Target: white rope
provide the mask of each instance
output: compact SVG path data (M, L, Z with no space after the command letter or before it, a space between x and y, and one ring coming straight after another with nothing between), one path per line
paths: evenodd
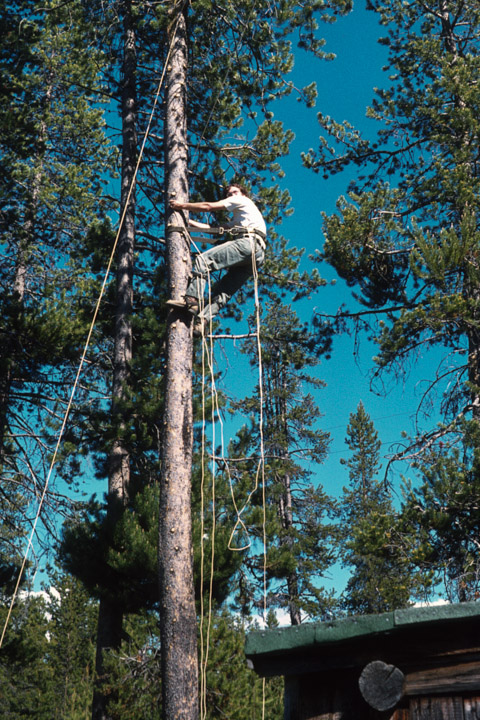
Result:
M0 640L0 649L2 646L25 569L28 557L33 544L33 540L55 463L56 463L61 441L63 436L85 360L103 296L126 215L149 133L158 102L159 95L164 79L171 52L178 28L179 16L174 31L155 96L154 101L130 186L121 216L117 232L103 281L82 355L62 423L40 500L14 590L4 624Z
M263 618L265 623L267 598L266 589L267 548L266 537L266 498L264 456L263 397L263 373L260 332L260 311L258 291L258 271L255 254L255 238L251 235L252 249L252 265L254 284L257 347L259 370L259 400L260 404L259 415L260 457L255 475L254 486L240 511L237 504L228 461L225 456L224 435L224 425L221 413L215 379L214 363L213 326L211 314L209 312L209 336L205 337L203 321L201 326L202 336L202 440L201 451L202 463L201 486L201 566L200 577L201 597L200 638L201 642L200 655L200 719L205 720L207 713L207 690L206 683L212 615L213 585L215 554L215 532L216 528L215 505L215 485L217 460L221 459L227 472L232 500L236 515L236 521L228 543L228 548L235 552L245 550L251 547L251 541L241 547L233 547L233 539L240 525L248 538L248 531L241 517L255 492L261 487L262 493L263 517L262 521L263 559ZM212 463L211 469L212 483L212 506L211 559L206 633L205 629L205 604L203 594L205 553L204 547L205 539L204 515L205 511L205 479L206 387L206 370L208 366L211 381ZM216 457L216 418L220 424L221 432L221 451L220 458ZM208 290L208 305L211 306L211 273L207 266L205 272ZM205 297L198 297L199 313L205 310ZM201 252L186 228L185 234L197 252ZM265 712L265 682L263 684L262 718Z

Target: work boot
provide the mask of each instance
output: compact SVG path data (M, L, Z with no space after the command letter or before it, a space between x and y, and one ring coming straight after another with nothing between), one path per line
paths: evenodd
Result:
M193 297L189 296L185 296L184 299L176 300L171 299L166 301L166 304L170 307L174 307L184 309L193 315L197 315L199 311L199 305L197 299Z

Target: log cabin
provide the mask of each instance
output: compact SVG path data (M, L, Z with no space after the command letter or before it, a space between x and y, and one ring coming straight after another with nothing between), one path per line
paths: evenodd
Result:
M409 608L375 615L347 617L325 622L307 623L295 626L254 631L247 635L245 650L248 663L261 677L284 676L284 720L480 720L480 602L461 603Z

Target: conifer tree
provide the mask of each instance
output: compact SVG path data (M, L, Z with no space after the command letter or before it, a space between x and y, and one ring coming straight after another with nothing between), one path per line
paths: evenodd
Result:
M132 358L133 265L135 249L135 171L137 155L137 92L136 81L137 59L136 21L134 20L132 4L127 1L122 4L124 33L123 38L123 57L121 81L121 104L122 138L120 220L116 266L115 321L113 340L112 391L111 421L113 428L111 445L108 456L108 491L106 521L114 524L121 519L122 514L127 506L131 489L129 448L125 438L129 412L125 407L130 381L130 369ZM118 601L118 595L106 594L100 599L97 639L96 675L101 684L105 673L105 649L120 647L124 609ZM92 718L100 720L105 717L105 696L100 684L94 695Z
M479 442L478 426L475 421L465 421L459 429L462 437L460 443L439 443L438 447L429 449L415 465L420 477L421 483L405 482L403 489L403 504L401 521L405 540L409 539L405 549L412 565L412 572L420 573L424 576L425 595L432 591L452 602L460 602L476 600L480 587L479 526L477 509L480 495L479 478Z
M20 597L10 618L9 633L3 644L0 663L0 691L2 699L2 712L5 717L20 718L30 713L42 720L46 720L52 717L53 706L51 693L53 670L46 661L48 644L46 611L47 606L43 597L25 594ZM9 602L8 594L1 591L2 607L0 614L2 625Z
M47 690L51 718L66 720L89 717L91 711L92 697L91 689L95 668L95 641L98 610L97 603L91 599L85 589L78 580L68 575L55 574L50 580L53 584L48 591L47 624L48 644L46 650L45 661L51 671L51 680Z
M352 568L352 574L347 583L342 605L349 613L358 614L383 612L408 605L414 581L407 560L403 556L403 547L399 542L398 520L383 478L379 477L381 444L373 424L361 401L355 413L350 414L346 442L352 454L350 459L340 461L349 468L349 486L344 488L340 503L341 532L340 537L340 555L343 566Z
M102 109L99 100L100 85L97 73L100 59L95 51L84 53L91 40L81 5L73 2L68 7L45 3L38 7L29 1L2 7L2 26L6 32L0 60L3 98L0 122L0 148L2 213L0 219L1 285L0 364L0 463L6 487L9 483L25 498L25 522L35 513L48 466L51 436L58 425L72 378L72 364L78 361L80 344L86 333L81 306L87 284L73 258L89 226L101 216L102 208L96 201L103 165L108 155L108 144L103 133ZM47 529L52 529L47 501L42 519ZM64 504L57 495L58 511Z
M436 426L418 426L417 435L400 455L413 461L426 480L418 493L405 490L410 499L416 497L422 510L416 513L415 528L423 527L422 537L413 553L426 572L451 574L449 584L466 574L471 566L471 545L462 541L463 561L454 554L453 528L441 521L444 505L463 481L465 471L474 479L476 466L469 437L476 436L480 402L478 315L479 311L479 180L478 169L480 92L478 85L480 33L480 9L475 1L439 0L427 3L373 2L368 3L387 30L382 42L389 50L390 87L377 90L367 116L379 127L374 139L321 115L322 147L305 155L305 164L327 176L350 166L358 169L347 196L339 198L336 214L324 218L325 246L321 256L334 266L367 309L352 315L365 319L378 346L375 375L388 371L404 377L419 356L432 359L432 371L426 382L417 418L433 413L442 421ZM473 494L460 492L456 499L465 501L452 514L473 515L479 499ZM463 459L455 478L453 471L457 456Z
M283 679L276 677L266 679L265 695L262 688L262 679L246 667L244 655L245 634L248 630L239 619L224 611L215 615L211 633L210 653L211 657L207 672L206 685L206 720L225 717L234 717L240 720L249 720L255 717L265 717L265 720L273 720L283 715Z
M259 610L266 599L267 607L287 610L292 624L299 624L306 617L325 617L332 612L332 599L320 584L322 578L333 561L333 540L336 532L330 522L333 506L320 486L314 486L309 479L314 474L308 465L321 463L327 451L329 438L327 433L314 427L321 414L312 395L304 390L305 386L321 387L323 383L309 374L309 369L318 364L318 357L307 331L291 308L278 302L266 305L261 323L261 358L256 343L246 344L245 351L252 353L250 363L255 367L262 366L261 384L257 385L254 396L234 403L234 407L249 418L249 423L241 429L231 447L232 465L231 470L238 509L242 507L241 498L247 503L241 518L251 537L242 532L240 522L234 544L247 547L239 594L241 605L252 601ZM267 539L266 557L262 549L262 528ZM262 599L265 570L268 589L267 597ZM259 487L250 495L257 483Z
M30 714L43 719L79 720L90 715L92 696L91 689L94 673L95 639L97 608L80 584L71 577L55 575L51 580L56 584L48 590L33 592L29 588L20 592L11 617L11 627L2 649L0 668L0 690L2 698L2 712L5 717L22 718ZM8 588L1 589L2 607L8 607ZM0 613L2 622L5 614L4 610Z
M338 213L324 218L325 246L321 256L333 265L350 286L357 288L359 301L369 308L364 319L378 318L372 330L380 350L376 359L377 374L387 370L402 375L421 353L437 347L441 360L431 377L423 406L435 395L443 398L439 410L447 423L468 414L476 418L480 384L478 380L479 339L477 334L478 296L478 177L476 158L478 151L478 108L480 97L477 81L479 68L480 16L478 3L471 1L439 0L429 3L369 2L388 32L382 41L389 51L390 88L378 89L367 117L377 122L378 132L372 140L350 126L319 115L323 133L321 149L305 154L304 163L327 176L350 166L358 168L347 195L338 200ZM448 430L448 426L419 433L414 451L430 445Z
M292 86L285 82L284 75L291 68L292 58L288 38L289 33L297 34L299 44L322 56L322 42L318 36L315 15L318 3L290 4L272 13L271 3L262 3L254 8L249 1L219 7L201 2L188 8L187 39L190 56L190 73L188 77L188 143L190 147L190 177L192 190L216 196L228 165L242 174L251 169L253 187L259 187L267 173L277 175L280 171L276 158L287 152L291 134L273 119L269 105L274 99L292 91ZM162 219L163 194L168 177L163 166L167 160L158 128L165 117L159 112L137 181L136 212L142 246L135 272L137 319L138 324L152 332L155 322L151 310L154 305L148 297L148 289L165 292L160 282L162 266L154 239ZM156 408L150 407L146 422L141 408L134 403L140 396L143 403L147 394L133 392L134 374L130 374L125 394L118 406L123 414L124 425L106 417L103 406L87 417L91 426L102 430L100 437L115 443L115 429L121 428L122 446L128 455L131 499L149 482L158 478L156 465L152 461L152 444L148 442L148 432L159 438L161 400L156 395ZM169 3L156 7L148 6L141 18L134 7L131 15L137 38L138 61L136 79L138 106L138 136L161 74L159 64L165 63L173 32L172 17L177 11L186 9L178 3ZM118 50L127 7L122 3L90 4L88 11L97 24L99 45L110 55L114 71L107 75L116 98L119 58ZM269 218L277 223L289 200L288 194L275 187L263 189L262 195L269 205ZM244 116L248 117L253 138L246 136L233 147L225 140L227 133L238 130ZM84 435L85 441L99 455L110 452L108 444L102 446L91 429ZM143 335L134 349L131 365L149 354L142 346ZM300 98L310 103L315 95L312 86L300 90ZM331 3L332 12L344 12L350 3L338 0ZM149 345L163 355L160 323L158 337ZM220 42L211 43L212 26ZM165 443L158 442L156 449L165 454ZM108 358L108 340L104 339L104 358ZM177 433L177 440L192 433L188 427L185 433ZM152 381L152 376L142 377L146 386ZM129 547L133 538L125 538L125 546ZM190 248L185 247L182 255L188 255ZM176 368L171 364L172 378Z

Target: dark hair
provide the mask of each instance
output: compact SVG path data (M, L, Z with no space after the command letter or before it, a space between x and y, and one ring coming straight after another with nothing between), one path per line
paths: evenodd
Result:
M249 197L249 193L247 189L243 184L236 182L232 182L228 184L227 189L231 187L235 187L239 189L242 195Z

